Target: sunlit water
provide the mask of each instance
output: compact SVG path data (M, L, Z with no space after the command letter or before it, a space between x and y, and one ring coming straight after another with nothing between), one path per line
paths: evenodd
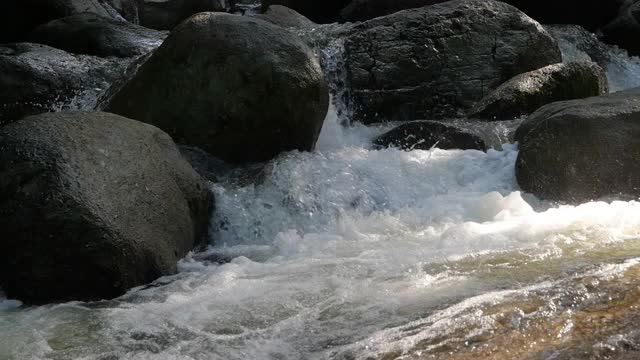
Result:
M15 300L0 300L0 359L163 359L391 359L400 358L471 359L481 355L497 359L529 358L563 359L574 350L598 356L640 348L632 316L638 305L637 260L640 256L640 202L594 202L571 207L545 203L519 191L513 170L518 148L507 142L518 121L486 124L457 123L483 135L494 148L487 152L432 149L428 151L371 150L371 139L393 126L366 127L357 123L347 128L333 106L314 153L286 153L267 165L253 184L224 177L210 186L216 196L217 210L211 221L211 237L216 242L205 253L193 254L179 264L180 272L112 301L25 307Z

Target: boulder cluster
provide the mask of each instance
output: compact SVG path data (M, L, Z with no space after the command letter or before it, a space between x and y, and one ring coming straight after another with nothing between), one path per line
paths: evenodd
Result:
M428 150L434 148L488 151L482 137L455 126L449 119L462 118L482 122L523 118L514 138L521 146L515 170L520 188L544 200L574 203L606 198L638 198L640 194L640 115L640 89L610 93L602 56L594 55L594 61L563 62L561 52L548 24L561 24L640 55L640 1L636 0L503 0L264 0L260 3L244 0L3 0L0 6L0 227L0 287L7 295L29 303L115 298L130 289L176 271L177 261L202 244L211 243L207 224L216 205L207 180L216 177L196 171L176 142L232 166L267 162L285 151L313 151L337 85L345 90L352 119L370 126L385 122L400 122L397 127L373 140L373 149ZM343 72L339 85L322 59L324 47L341 43Z

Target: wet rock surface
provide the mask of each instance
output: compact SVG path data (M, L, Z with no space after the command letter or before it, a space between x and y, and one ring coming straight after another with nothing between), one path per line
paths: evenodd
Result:
M373 141L375 147L379 149L391 147L396 147L405 150L429 150L433 147L448 150L448 149L475 150L486 151L487 147L484 141L479 136L450 125L446 125L435 121L413 121L408 123L401 125L380 136Z

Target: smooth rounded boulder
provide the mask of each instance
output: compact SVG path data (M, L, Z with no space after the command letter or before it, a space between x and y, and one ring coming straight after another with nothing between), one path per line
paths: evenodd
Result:
M380 149L391 147L399 148L403 150L429 150L433 147L446 150L453 149L486 151L487 147L483 139L477 135L454 126L448 125L433 121L413 121L401 125L378 137L373 142L375 148Z
M271 5L281 5L290 8L303 15L309 19L317 23L329 23L337 21L339 18L340 11L349 4L350 0L324 0L320 1L300 0L262 0L262 9L265 13Z
M351 87L355 119L367 123L390 121L410 121L416 119L462 118L472 105L501 84L516 75L562 61L560 50L554 40L541 25L514 7L504 3L490 0L454 0L417 9L406 10L390 15L355 24L348 32L344 41L348 81Z
M226 12L230 10L232 4L227 0L138 0L138 10L139 24L145 27L160 30L171 30L183 21L195 14L202 12Z
M522 189L542 199L575 204L605 198L637 199L640 195L640 111L640 88L602 96L554 103L544 106L531 115L516 131L515 140L519 142L520 149L516 165L517 182Z
M550 65L533 71L518 75L501 85L480 101L471 110L468 117L491 120L501 120L510 119L531 113L544 105L557 101L570 100L602 95L608 93L608 86L606 73L600 66L592 62L570 62Z
M146 28L126 22L116 20L89 13L83 13L55 20L39 26L27 36L28 41L47 45L76 54L83 54L104 57L133 57L147 54L158 47L166 36L166 33Z
M202 13L194 16L176 28L137 73L110 102L106 109L130 118L153 124L166 131L179 143L196 146L223 160L234 163L266 161L285 151L294 150L308 151L313 149L328 109L328 89L319 64L312 51L294 34L280 27L256 18L217 13Z
M96 300L116 297L133 287L147 283L176 271L176 263L205 238L212 199L205 182L182 157L170 136L153 126L106 113L69 112L35 115L0 128L0 223L3 235L0 239L0 286L9 297L36 304L72 300Z

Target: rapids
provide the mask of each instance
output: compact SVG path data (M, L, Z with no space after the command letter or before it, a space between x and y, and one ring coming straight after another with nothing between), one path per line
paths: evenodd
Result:
M179 264L180 273L133 290L116 300L90 303L77 302L26 308L17 300L0 299L0 359L84 359L101 360L134 359L375 359L413 358L464 359L490 354L496 358L563 358L567 354L615 354L640 348L636 328L623 320L636 305L637 276L640 253L640 202L592 202L573 207L541 202L519 191L513 170L518 148L508 140L519 121L474 124L460 120L460 124L483 135L494 148L487 152L432 149L428 151L371 150L370 140L392 126L366 127L349 121L345 106L337 99L327 118L315 153L290 152L269 163L248 185L236 171L210 185L218 205L209 230L216 242L204 251L190 255ZM618 322L601 322L604 330L596 333L585 319L596 310L604 317Z

